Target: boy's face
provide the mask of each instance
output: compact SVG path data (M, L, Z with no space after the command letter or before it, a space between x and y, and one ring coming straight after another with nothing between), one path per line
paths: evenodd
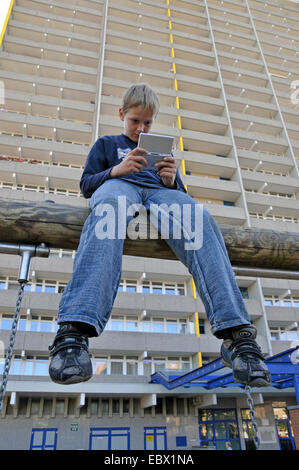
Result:
M153 113L150 109L146 109L141 105L137 107L131 107L125 114L121 107L119 110L119 114L120 118L124 123L124 134L128 137L135 142L138 142L140 132L148 133L152 126L154 119Z

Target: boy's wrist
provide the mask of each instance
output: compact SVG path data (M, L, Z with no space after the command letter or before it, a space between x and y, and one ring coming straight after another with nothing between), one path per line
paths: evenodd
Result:
M109 174L111 178L113 178L117 176L115 173L116 172L115 167L114 165L111 169Z

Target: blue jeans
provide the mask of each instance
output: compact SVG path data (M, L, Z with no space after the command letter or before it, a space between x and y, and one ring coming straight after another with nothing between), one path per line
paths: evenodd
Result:
M118 289L121 276L123 247L127 223L130 224L132 237L138 232L138 212L147 211L151 213L151 221L158 231L162 231L163 237L178 258L188 269L194 280L198 292L203 302L212 333L239 325L250 324L249 316L234 276L223 238L216 222L205 208L184 192L166 188L148 188L117 179L112 179L107 181L96 190L90 200L91 213L85 221L74 263L73 274L62 296L59 308L58 323L75 321L88 323L94 327L98 336L102 333L109 318Z

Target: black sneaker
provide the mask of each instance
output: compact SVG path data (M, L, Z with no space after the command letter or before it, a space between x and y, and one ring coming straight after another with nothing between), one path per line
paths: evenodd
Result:
M61 326L58 331L53 343L49 348L51 360L49 367L49 374L51 378L55 383L68 385L83 382L89 380L92 376L92 366L89 354L88 345L88 337L84 335L80 329L73 324L67 323Z
M231 339L225 339L221 347L221 354L224 364L228 367L232 368L235 382L255 387L260 387L269 386L271 383L271 374L264 362L264 358L261 349L255 340L257 333L256 329L252 324L247 326L237 327L231 330Z

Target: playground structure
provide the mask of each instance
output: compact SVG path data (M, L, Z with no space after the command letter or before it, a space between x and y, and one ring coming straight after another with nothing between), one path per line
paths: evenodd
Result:
M31 259L36 256L49 257L50 248L77 248L83 225L90 212L89 208L72 210L71 206L55 204L51 200L40 203L8 202L1 200L0 218L2 227L0 235L0 253L17 254L22 256L18 279L20 285L7 353L0 392L0 412L2 408L10 367L24 287L29 280ZM220 226L235 274L246 276L255 275L262 277L276 277L288 279L299 279L299 235L295 233L285 233L247 228L239 228L228 226ZM187 387L201 387L211 390L221 387L240 387L245 389L254 431L254 440L257 450L260 445L251 392L251 388L234 382L232 372L227 369L220 358L205 365L186 373L177 371L161 370L152 375L149 383L158 383L170 390L180 386ZM272 386L278 389L294 387L297 401L299 406L299 346L265 359L272 376ZM150 230L148 220L144 219L139 230L139 239L135 240L125 239L124 255L144 256L165 259L177 259L163 239L149 239Z

